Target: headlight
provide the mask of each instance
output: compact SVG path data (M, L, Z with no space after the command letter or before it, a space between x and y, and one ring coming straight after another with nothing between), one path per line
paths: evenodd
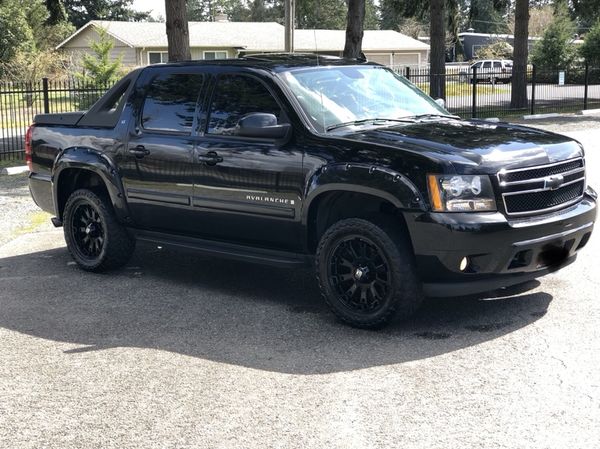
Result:
M433 175L429 174L427 178L431 206L434 211L459 212L482 211L496 211L496 206L491 181L487 175Z

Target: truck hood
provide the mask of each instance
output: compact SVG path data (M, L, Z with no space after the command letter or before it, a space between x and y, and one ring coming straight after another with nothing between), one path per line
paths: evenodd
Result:
M440 163L451 163L458 173L483 173L494 174L503 168L515 168L545 164L581 156L584 151L579 143L565 136L523 126L474 120L470 121L451 119L436 119L363 130L344 135L344 138L359 142L378 144L407 151L417 152Z

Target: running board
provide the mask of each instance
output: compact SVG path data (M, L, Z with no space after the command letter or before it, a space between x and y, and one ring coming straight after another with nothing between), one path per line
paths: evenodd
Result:
M187 249L197 251L218 257L230 259L290 268L294 267L309 266L312 264L312 256L304 254L274 250L247 246L230 243L206 240L197 238L135 229L129 229L135 236L137 240L161 245Z

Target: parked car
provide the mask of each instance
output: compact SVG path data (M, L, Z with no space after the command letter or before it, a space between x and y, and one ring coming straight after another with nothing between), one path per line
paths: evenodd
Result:
M338 317L356 327L379 327L395 317L408 318L419 306L424 296L453 296L483 292L526 282L571 264L590 238L596 215L596 193L586 185L584 151L578 142L560 135L516 125L462 119L452 115L401 76L380 65L352 60L288 54L255 56L232 60L159 64L135 70L114 86L87 112L37 115L26 135L26 147L31 195L41 208L53 214L53 225L63 227L69 253L82 269L95 272L116 269L128 261L138 240L201 251L216 256L287 267L314 265L322 296Z
M471 64L469 67L468 72L464 72L464 80L467 80L472 83L474 78L473 69L476 68L476 72L475 78L477 82L482 81L488 81L492 83L496 83L500 82L505 83L509 83L512 78L512 71L513 63L509 60L481 60Z

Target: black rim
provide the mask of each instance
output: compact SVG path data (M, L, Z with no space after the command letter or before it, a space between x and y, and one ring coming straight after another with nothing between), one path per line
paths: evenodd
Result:
M370 240L362 236L355 235L347 237L339 241L330 253L329 264L329 279L331 287L341 302L347 307L354 311L365 313L375 312L384 305L385 301L391 290L391 275L387 258L379 248Z
M90 204L84 203L77 206L73 212L71 226L72 234L78 250L84 258L95 259L101 254L105 240L105 233L103 224L99 212Z

